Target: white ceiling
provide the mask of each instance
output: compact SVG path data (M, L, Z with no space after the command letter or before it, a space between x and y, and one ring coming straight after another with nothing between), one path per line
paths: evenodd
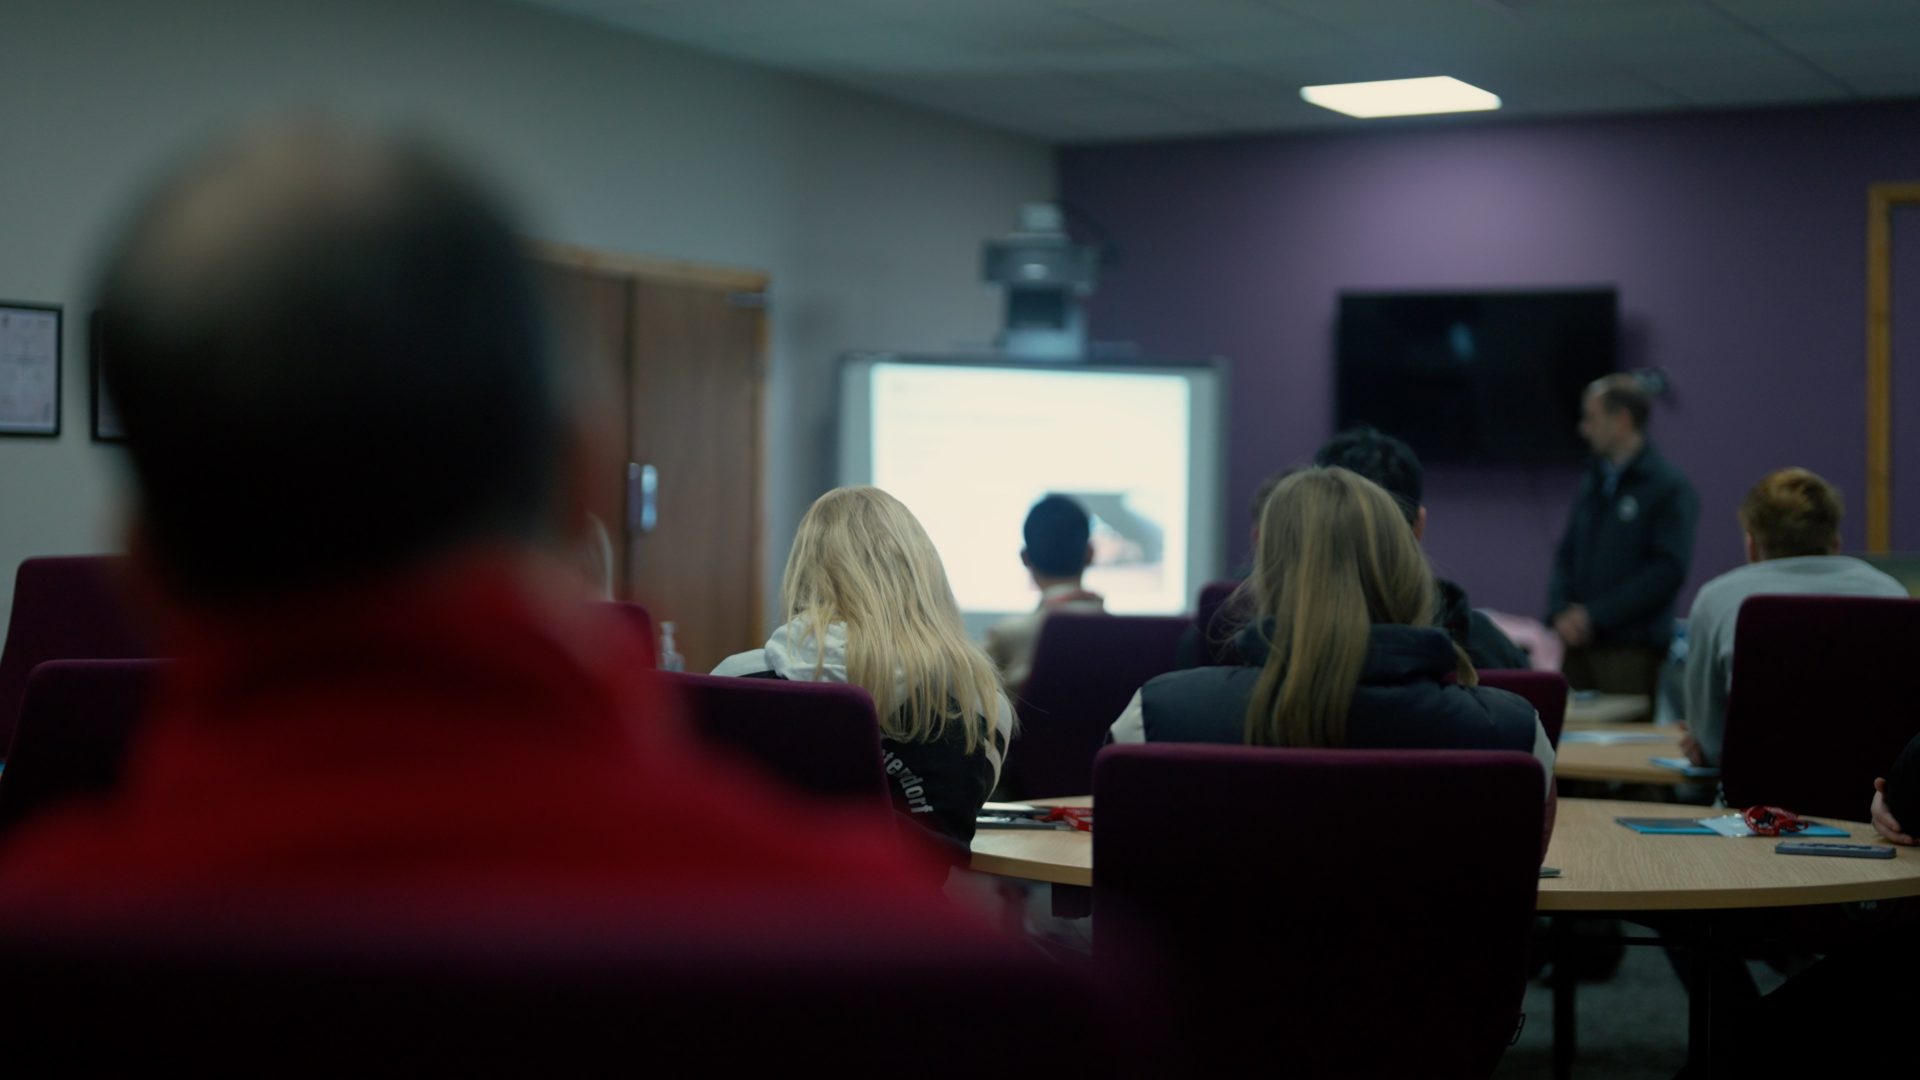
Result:
M1813 103L1920 95L1920 0L521 0L716 54L801 74L1052 142L1073 142L1332 128L1381 123L1340 117L1299 100L1300 85L1447 74L1493 91L1505 100L1500 115L1550 116Z

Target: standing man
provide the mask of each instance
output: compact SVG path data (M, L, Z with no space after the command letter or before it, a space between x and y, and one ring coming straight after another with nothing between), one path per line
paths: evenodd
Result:
M1699 501L1689 481L1655 449L1646 434L1651 399L1639 380L1623 373L1596 380L1584 394L1579 432L1594 452L1557 549L1549 591L1549 622L1567 646L1563 669L1574 688L1653 695L1670 641L1676 600L1689 567Z

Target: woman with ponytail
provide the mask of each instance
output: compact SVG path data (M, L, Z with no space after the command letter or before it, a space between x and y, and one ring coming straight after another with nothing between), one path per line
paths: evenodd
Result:
M1433 626L1435 581L1417 542L1393 498L1375 484L1340 467L1301 469L1278 485L1263 508L1253 577L1244 585L1246 608L1257 614L1236 640L1243 665L1199 668L1156 677L1141 689L1113 728L1114 740L1237 743L1257 746L1428 749L1508 749L1531 752L1541 761L1550 793L1553 752L1533 708L1517 695L1478 686L1474 668L1445 630Z

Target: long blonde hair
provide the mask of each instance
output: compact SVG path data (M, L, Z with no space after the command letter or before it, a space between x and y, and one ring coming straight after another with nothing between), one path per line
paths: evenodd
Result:
M1245 720L1245 738L1250 745L1321 747L1345 745L1348 715L1364 664L1373 623L1430 626L1437 592L1427 561L1394 498L1371 481L1340 467L1302 469L1279 484L1263 508L1254 574L1247 585L1256 612L1273 620L1268 656L1257 681ZM1478 683L1473 667L1456 645L1458 681L1466 686Z
M783 595L788 621L799 623L799 637L823 646L830 623L846 623L848 680L873 696L883 734L900 741L923 742L942 739L950 722L963 724L969 754L990 736L999 706L1000 679L992 662L966 635L960 610L937 552L921 524L900 501L874 487L842 487L822 495L803 517L784 572ZM825 665L823 647L817 672Z

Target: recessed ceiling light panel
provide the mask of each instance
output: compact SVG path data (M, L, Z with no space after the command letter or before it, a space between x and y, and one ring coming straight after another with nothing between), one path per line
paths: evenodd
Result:
M1354 117L1369 118L1494 110L1501 107L1501 100L1497 95L1447 75L1430 77L1308 86L1301 89L1301 97L1310 103Z

